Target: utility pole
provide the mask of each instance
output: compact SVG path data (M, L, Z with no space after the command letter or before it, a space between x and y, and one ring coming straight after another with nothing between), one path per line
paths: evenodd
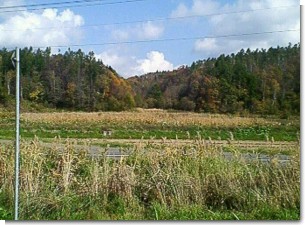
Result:
M20 153L19 144L19 140L20 118L20 114L19 110L20 106L19 107L20 99L20 49L17 47L11 58L13 64L16 68L16 130L15 159L15 209L14 220L18 220L19 199L19 151ZM16 53L16 58L15 56Z

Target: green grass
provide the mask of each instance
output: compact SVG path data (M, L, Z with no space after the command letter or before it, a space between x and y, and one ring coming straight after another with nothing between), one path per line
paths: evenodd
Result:
M232 132L236 140L266 140L266 134L271 141L272 136L277 141L297 141L298 137L299 127L292 126L290 127L283 126L263 127L255 126L251 128L228 128L198 127L194 126L161 128L157 126L153 127L139 129L132 127L128 128L118 126L110 128L113 134L109 137L106 138L119 139L152 139L150 138L160 139L165 137L169 139L197 139L199 134L203 139L208 139L208 138L225 140L230 137L230 132ZM21 120L20 126L21 128L20 133L22 137L28 138L32 138L35 136L42 138L53 138L60 135L63 138L105 138L101 131L98 124L94 124L86 125L88 124L79 125L79 128L77 129L69 124L52 125L41 123L34 123L28 124ZM0 137L4 139L14 138L15 133L15 125L10 121L2 121L0 128Z
M235 210L217 210L213 211L199 205L193 205L185 207L174 207L168 208L163 206L159 204L154 204L148 212L148 216L150 220L213 220L298 220L300 212L294 209L281 209L271 208L267 205L261 208L257 209L250 210L247 212L243 212Z
M12 215L11 212L9 212L5 209L1 207L0 208L0 220L11 220L12 219Z
M142 207L138 204L129 205L122 199L118 198L108 202L106 206L102 206L96 201L99 199L87 198L80 201L77 196L70 196L62 199L57 203L63 205L62 209L48 205L49 209L47 210L46 206L43 205L45 212L49 214L47 220L111 220L171 220L194 221L204 220L208 221L213 220L300 220L300 209L283 209L271 208L267 206L246 212L234 210L217 210L213 211L199 205L167 207L159 204L154 204L148 207ZM0 208L0 219L9 220L13 219L12 213ZM42 218L36 215L31 215L33 208L32 208L24 215L33 220L41 220Z

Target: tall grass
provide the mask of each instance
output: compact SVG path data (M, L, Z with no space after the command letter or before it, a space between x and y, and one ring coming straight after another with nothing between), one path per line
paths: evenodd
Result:
M291 162L285 165L280 165L276 159L269 164L265 164L257 160L249 162L244 160L237 151L231 161L224 158L220 149L205 146L199 141L191 149L187 146L175 145L167 146L160 144L156 146L140 142L134 146L132 153L129 157L114 159L107 157L104 151L94 157L88 154L89 143L80 150L75 148L76 143L67 139L64 149L59 149L54 139L54 146L50 148L41 145L38 139L29 142L22 142L21 148L20 197L20 219L25 220L126 220L183 219L189 220L232 219L300 219L300 163L297 151ZM14 150L12 145L2 145L0 150L0 208L5 219L13 219Z

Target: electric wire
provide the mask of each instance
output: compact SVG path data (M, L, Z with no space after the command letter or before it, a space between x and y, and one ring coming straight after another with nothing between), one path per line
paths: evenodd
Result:
M272 7L256 9L247 10L235 11L219 13L215 13L200 15L181 16L173 17L158 18L152 19L138 20L109 23L105 23L89 24L85 25L77 26L77 28L87 28L93 27L108 26L121 25L130 24L143 23L161 21L177 20L186 19L198 18L207 17L217 16L235 14L245 13L249 13L259 11L270 10L286 8L290 8L299 7L295 5L290 5L292 6L284 6ZM51 30L58 29L58 27L33 27L29 29L31 30ZM60 29L67 29L76 28L75 26L62 26L64 27L60 27ZM15 31L15 29L1 29L1 26L0 28L1 31Z
M17 5L7 6L2 6L1 5L0 10L5 9L12 9L28 7L33 7L48 6L57 5L74 4L87 2L106 1L108 0L75 0L73 1L68 1L62 2L64 1L59 2L49 3L30 4Z
M138 2L149 1L147 0L127 0L123 1L123 0L112 2L103 2L106 0L95 0L99 2L93 3L87 3L75 5L70 5L69 7L71 8L88 6L105 5L111 5L129 3L133 3ZM0 9L0 13L8 13L28 11L33 11L47 9L51 8L56 9L68 7L67 5L63 5L53 6L53 8L51 3L50 5L49 5L50 7L42 6L44 7L32 8L18 7L14 7L17 9L11 10L7 10L1 11ZM47 3L45 4L48 6Z
M93 46L124 44L146 43L155 42L183 41L192 40L198 40L206 38L223 38L243 36L257 35L277 33L288 32L301 31L298 29L269 31L248 33L236 34L232 34L209 36L185 37L170 38L158 39L125 41L117 42L90 43L82 44L58 45L42 46L32 47L35 48L44 48L48 47L55 48L74 47ZM233 14L242 13L246 13L258 11L275 9L296 7L296 5L289 6L282 6L265 8L246 10L227 12L212 13L203 15L194 15L174 17L159 18L142 20L128 21L110 23L94 24L79 26L77 27L89 27L104 26L125 24L140 23L148 22L161 21L173 20L194 18L214 16ZM45 9L46 6L57 6L53 8L63 7L67 7L67 3L68 4L98 3L99 5L110 4L118 4L136 2L147 1L145 0L124 0L109 2L104 2L108 0L75 0L71 1L48 3L32 4L24 5L20 5L0 7L0 9L16 9L9 12L27 11L28 9L17 9L23 7L44 7L38 9ZM55 27L40 27L36 28L30 28L34 30L54 29ZM0 29L0 31L14 31L14 29ZM76 28L74 27L61 27L61 29L70 28ZM74 7L82 6L84 5L71 5ZM0 13L5 12L9 11L0 11ZM30 9L32 10L39 10L37 9Z
M258 32L246 33L236 34L216 35L199 36L195 37L187 37L169 38L159 39L139 40L130 41L112 42L95 43L75 44L54 45L46 46L36 46L32 47L33 49L48 48L46 47L55 48L62 48L75 47L96 46L110 45L131 44L149 43L156 42L161 42L180 41L197 40L208 39L227 38L232 37L247 36L256 35L271 34L275 33L292 32L300 31L300 29L288 29L286 30L280 30L270 31Z

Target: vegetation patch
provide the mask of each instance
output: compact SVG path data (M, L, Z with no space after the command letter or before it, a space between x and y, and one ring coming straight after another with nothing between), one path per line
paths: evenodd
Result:
M110 113L106 112L92 113L72 113L64 112L58 113L23 113L21 116L21 136L27 138L32 138L36 136L43 138L53 138L57 136L65 138L130 139L160 139L164 138L171 139L190 139L194 140L200 138L205 139L224 140L231 139L233 134L234 140L289 141L295 141L299 140L300 126L299 118L289 119L264 118L255 116L244 117L215 114L185 113L171 112L159 110L152 113L151 110L143 110L134 112L122 112ZM0 137L4 139L9 139L14 137L15 133L15 119L13 114L9 113L2 113L0 117ZM105 131L110 131L110 135L105 135Z
M140 142L134 145L129 156L118 159L110 158L103 154L92 156L87 152L86 146L82 149L77 147L77 142L67 139L62 150L58 151L57 144L58 140L53 141L54 147L45 147L37 139L30 142L22 142L21 148L20 183L20 220L68 220L72 219L83 220L177 220L245 220L249 219L262 220L300 220L300 159L299 150L295 149L290 161L286 165L281 165L274 161L266 164L256 160L251 162L243 160L240 152L236 151L228 161L223 155L223 151L216 148L198 143L191 148L187 145L166 145L160 144L158 148L150 143ZM2 218L11 219L13 214L14 150L13 144L2 144L0 159L0 202Z

